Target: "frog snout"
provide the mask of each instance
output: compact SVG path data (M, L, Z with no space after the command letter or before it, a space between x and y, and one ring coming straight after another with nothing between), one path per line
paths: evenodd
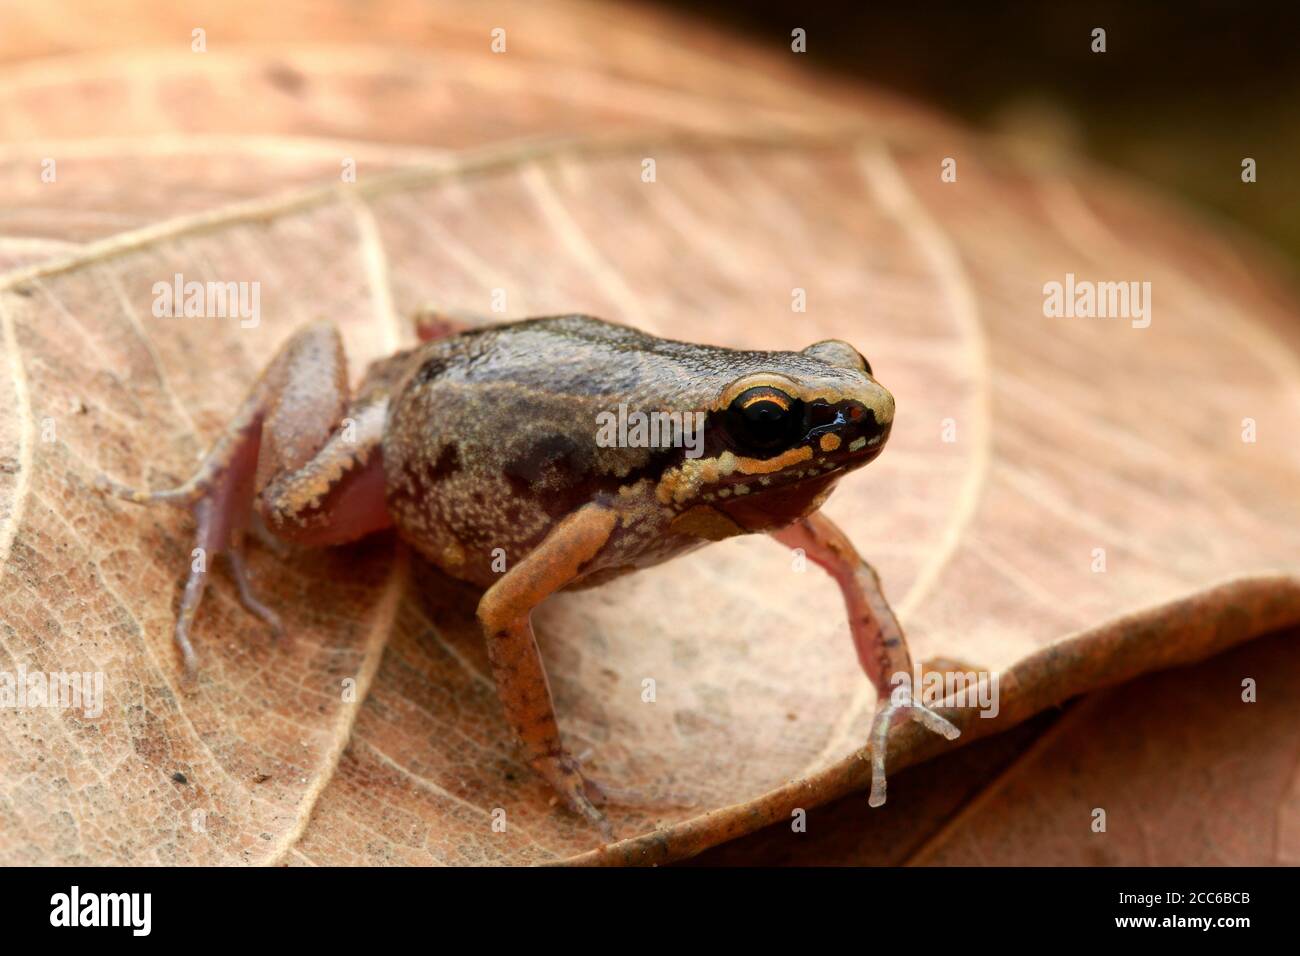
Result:
M895 403L892 394L883 388L877 388L876 392L869 397L865 404L879 426L887 430L892 425L895 409Z
M861 439L865 440L866 447L878 447L886 440L891 429L894 415L894 401L892 395L882 388L877 387L861 395L850 410L850 429L854 443Z

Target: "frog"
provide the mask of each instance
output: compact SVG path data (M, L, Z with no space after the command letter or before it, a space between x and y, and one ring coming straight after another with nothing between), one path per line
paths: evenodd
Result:
M132 503L183 507L194 515L196 549L224 557L244 607L278 633L281 618L255 594L244 558L248 542L259 535L306 547L341 546L389 528L441 572L479 592L477 615L503 714L527 762L571 810L613 837L601 808L614 790L587 774L562 740L531 612L559 592L590 588L735 536L765 534L829 573L842 595L858 663L878 694L869 734L872 807L885 803L887 741L892 728L909 718L950 740L958 727L911 695L895 676L913 674L909 647L876 572L821 508L841 480L880 456L892 428L896 402L859 351L843 339L820 340L798 351L746 350L672 340L592 316L571 314L492 323L433 308L416 314L414 344L369 364L356 390L351 388L342 336L336 324L322 319L296 331L270 360L189 478L172 488L145 491L97 474L96 489ZM173 636L187 674L194 675L198 662L192 638L211 562L193 562L182 592ZM606 426L615 410L625 418L656 415L674 428L628 430L619 441Z

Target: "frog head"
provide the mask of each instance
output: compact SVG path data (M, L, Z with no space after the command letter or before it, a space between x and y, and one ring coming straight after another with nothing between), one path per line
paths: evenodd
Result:
M894 415L894 397L875 380L870 365L855 348L842 340L823 340L797 352L749 353L763 357L724 385L706 409L703 451L697 459L685 459L659 486L660 500L684 512L699 508L686 524L697 524L701 513L720 528L735 527L730 533L771 531L817 510L844 475L878 457L889 435Z

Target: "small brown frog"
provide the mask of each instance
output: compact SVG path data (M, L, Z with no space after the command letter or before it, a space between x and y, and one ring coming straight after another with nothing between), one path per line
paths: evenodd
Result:
M885 742L895 716L908 716L950 739L959 735L955 726L891 684L894 675L913 672L907 645L874 572L839 529L818 511L841 477L876 458L890 433L895 403L862 356L843 340L820 341L798 352L741 351L667 340L591 317L571 315L462 329L430 316L420 325L422 344L372 364L352 398L338 329L325 322L298 331L267 366L192 478L174 489L143 493L99 476L98 487L135 503L170 503L191 509L197 521L196 547L226 555L245 607L276 629L279 618L254 595L245 572L242 543L255 511L271 534L311 547L342 544L390 526L444 572L485 589L477 609L503 709L532 767L579 813L609 831L597 804L605 798L564 748L530 619L532 610L557 590L588 587L733 535L765 532L825 568L841 587L859 660L880 695L872 730L872 806L885 802ZM189 635L208 577L200 570L188 576L174 637L191 672L197 663Z

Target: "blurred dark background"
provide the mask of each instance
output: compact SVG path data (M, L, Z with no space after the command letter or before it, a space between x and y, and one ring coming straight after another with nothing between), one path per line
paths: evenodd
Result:
M977 127L1064 140L1093 158L1237 220L1284 251L1293 264L1300 264L1300 184L1296 178L1300 131L1300 3L1198 2L937 2L917 0L902 3L830 2L811 5L765 0L663 0L665 5L692 12L743 33L759 44L788 50L792 27L806 29L810 66L890 88L937 107ZM1258 162L1257 184L1241 183L1241 160L1249 155ZM1090 51L1094 27L1106 29L1106 53Z

